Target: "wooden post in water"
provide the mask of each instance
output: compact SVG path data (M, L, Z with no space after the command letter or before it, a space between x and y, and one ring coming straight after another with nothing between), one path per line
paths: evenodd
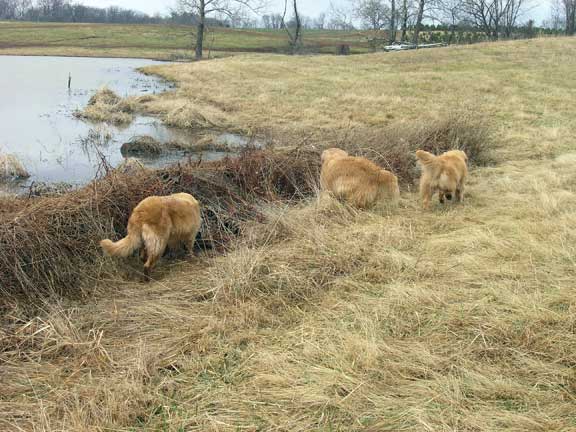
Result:
M71 82L72 78L71 77L71 73L69 73L68 82L68 90L70 90L71 86Z

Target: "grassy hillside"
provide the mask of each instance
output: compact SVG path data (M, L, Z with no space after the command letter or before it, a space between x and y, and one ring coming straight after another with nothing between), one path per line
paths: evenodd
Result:
M166 59L185 57L191 54L194 27L175 25L126 25L10 22L0 22L0 54L48 55L95 56L118 56ZM215 28L210 30L206 36L206 56L211 50L211 55L216 56L241 52L285 52L288 48L288 40L284 31L250 30ZM353 53L368 51L365 35L359 32L317 31L306 31L304 38L306 48L313 52L335 53L338 45L342 43L350 44Z
M572 148L572 104L567 98L576 82L576 77L570 73L573 39L540 39L534 40L454 47L416 52L382 53L360 57L273 57L257 55L199 64L151 67L146 70L178 82L180 88L176 93L157 98L147 108L162 115L169 123L184 126L189 115L186 109L198 110L214 123L246 130L273 130L280 138L291 142L295 137L312 135L307 141L324 142L328 139L336 140L341 133L351 134L365 132L377 134L385 126L445 117L449 113L473 111L490 120L495 131L502 156L514 159L528 157Z
M82 303L64 301L46 305L41 316L31 319L17 303L6 315L0 335L0 411L0 427L6 430L319 431L565 431L576 430L576 302L573 289L576 272L576 85L576 39L557 39L502 43L422 52L336 57L295 58L254 55L152 69L180 83L177 92L159 97L141 107L162 116L167 123L198 127L198 113L227 128L257 132L279 144L312 148L340 144L366 153L367 145L390 136L383 133L462 115L475 115L492 129L493 165L472 169L465 203L423 211L410 184L404 184L400 208L386 213L358 212L329 200L263 204L266 221L251 224L224 256L204 254L187 262L164 262L150 285L132 282L119 274L99 283L95 296Z

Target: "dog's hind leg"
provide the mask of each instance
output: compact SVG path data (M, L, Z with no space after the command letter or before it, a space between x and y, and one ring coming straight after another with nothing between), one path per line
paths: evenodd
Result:
M192 235L185 241L187 252L190 257L193 257L194 255L194 247L196 235L197 234Z
M460 184L456 190L455 197L457 202L462 202L464 198L464 184Z
M429 183L425 181L421 181L420 188L420 193L422 201L422 204L424 209L429 209L430 207L430 202L432 195L432 191Z
M189 235L185 240L185 243L187 251L189 256L193 257L194 255L194 246L196 239L196 237L200 229L200 227L196 227L198 228L192 230Z
M142 236L146 250L147 260L144 266L144 275L147 281L150 279L150 272L158 260L163 254L167 245L167 236L160 233L156 233L149 225L143 225L142 230Z
M146 262L147 260L147 258L146 247L144 246L140 249L139 254L140 259L142 262Z
M444 204L445 200L445 196L443 191L439 191L439 202L442 204Z
M168 240L166 252L163 254L171 258L177 258L182 256L183 254L181 249L182 243L181 239L178 237L170 237L170 239Z

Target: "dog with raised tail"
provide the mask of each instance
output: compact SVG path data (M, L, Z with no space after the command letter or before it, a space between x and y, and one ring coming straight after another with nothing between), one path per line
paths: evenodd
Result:
M350 156L346 151L338 148L331 148L323 151L321 155L321 170L320 181L322 190L328 192L352 205L362 209L380 205L397 204L399 197L399 189L397 177L389 171L383 169L366 158Z
M446 199L451 200L454 195L456 201L461 202L464 197L464 189L467 172L467 156L462 150L454 150L448 151L438 156L422 150L417 150L416 156L422 168L422 172L420 180L420 191L423 207L429 209L432 196L438 191L440 203L444 203Z
M102 249L110 256L129 257L135 250L140 250L140 257L145 261L144 268L144 277L149 280L151 270L167 248L174 249L184 243L192 255L194 242L201 225L200 206L198 202L192 195L185 193L178 193L167 196L151 196L144 199L134 208L128 222L126 237L116 242L106 239L100 242Z

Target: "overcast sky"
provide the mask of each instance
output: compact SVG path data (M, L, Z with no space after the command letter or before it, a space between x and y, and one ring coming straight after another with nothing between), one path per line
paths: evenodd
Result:
M84 0L82 3L93 6L104 7L115 5L138 10L151 14L158 12L162 14L166 13L175 4L175 0ZM302 14L309 16L315 16L328 10L330 4L330 0L300 0L298 4ZM550 0L530 0L533 7L530 16L535 19L537 23L549 18L550 12ZM269 0L270 10L274 12L283 12L284 0ZM349 0L333 0L334 4L339 5L344 5L349 4Z

